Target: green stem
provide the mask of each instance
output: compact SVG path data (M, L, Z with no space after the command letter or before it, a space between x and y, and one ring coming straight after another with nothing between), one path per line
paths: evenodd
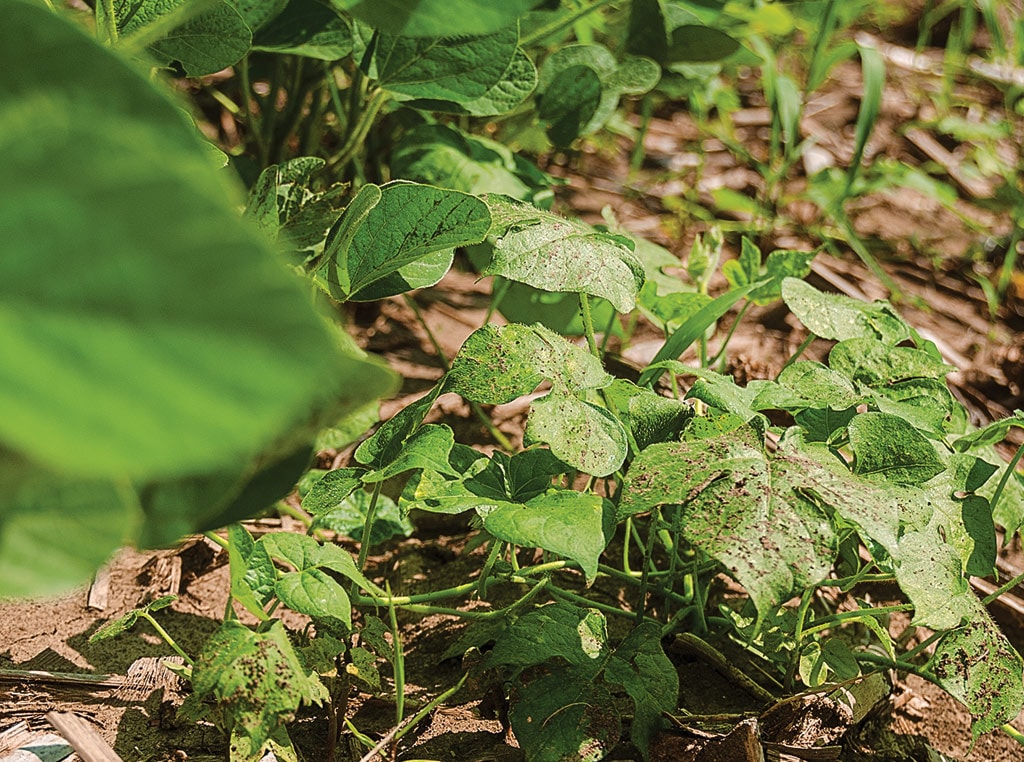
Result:
M522 38L519 43L521 47L527 48L545 38L572 26L581 19L607 5L611 4L615 0L599 0L593 4L580 9L566 16L562 17Z
M577 604L587 608L594 608L609 615L619 617L633 619L635 618L634 614L626 611L619 607L613 606L595 601L563 589L552 586L548 591L554 596ZM640 617L641 623L645 621L661 625L652 618L644 616L640 611Z
M780 371L780 375L785 369L798 360L810 345L817 337L814 333L809 333L807 337L803 340L791 357L786 360Z
M1014 577L989 595L982 599L983 605L988 605L1005 593L1023 582L1024 582L1024 573L1023 573Z
M1000 730L1005 734L1020 744L1024 745L1024 735L1022 733L1009 723L1000 726Z
M393 671L396 699L396 725L401 725L404 715L405 701L404 690L405 686L404 655L400 631L398 627L396 610L396 606L392 603L388 606L394 654ZM386 585L386 590L390 598L390 585Z
M158 635L169 646L183 659L188 666L193 666L194 662L176 642L173 638L152 616L148 611L140 611L139 616L147 621L154 629Z
M102 7L103 24L98 26L98 28L102 27L102 31L106 36L107 45L114 46L118 43L119 34L116 21L116 13L114 0L100 0L96 7L99 11Z
M358 121L353 127L344 146L328 161L331 167L342 167L352 160L361 149L380 110L390 97L387 91L378 88L371 96L369 101L359 117Z
M724 355L728 345L736 330L746 313L751 304L749 300L745 301L736 318L732 324L719 350L703 367L711 367L718 363L720 359L724 361Z
M1015 474L1017 465L1024 454L1024 443L1017 450L1014 456L1006 467L990 501L990 509L994 512L1000 498L1010 478Z
M636 625L639 626L643 622L649 579L649 574L653 556L654 541L657 533L657 527L661 520L661 507L656 507L652 512L644 555L645 562L641 578L636 616Z
M382 489L382 482L377 482L374 486L369 505L367 509L366 520L363 528L357 564L357 568L362 572L365 568L369 551L371 534L379 499Z
M858 661L865 661L873 664L877 664L888 668L917 675L933 683L938 684L937 677L922 667L903 660L896 660L883 656L869 652L859 652L855 655Z
M224 550L228 550L230 546L228 541L211 531L203 532L204 536Z
M586 293L580 292L579 297L583 325L585 335L590 352L600 361L601 357L597 344L594 329L593 320L589 297Z
M850 620L862 619L868 617L877 617L897 612L910 611L914 608L912 604L898 604L896 605L842 612L816 620L814 625L803 630L803 635L809 635L833 628L835 624Z
M239 62L238 68L241 84L241 107L248 133L255 142L257 154L260 158L260 167L264 166L267 152L263 140L262 127L260 123L261 115L251 108L251 99L253 94L248 55Z

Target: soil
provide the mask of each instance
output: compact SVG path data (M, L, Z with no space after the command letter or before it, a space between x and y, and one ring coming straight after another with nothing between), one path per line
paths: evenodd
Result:
M127 549L116 555L91 589L76 590L59 599L0 602L0 761L13 759L13 749L49 730L44 715L54 709L87 718L125 762L222 759L227 743L212 726L175 720L184 687L159 663L172 653L147 626L111 640L88 642L98 626L157 596L173 592L179 598L158 616L163 626L187 652L196 653L224 616L228 585L225 553L205 538L192 538L175 548L145 553ZM885 284L848 250L818 256L809 281L820 288L867 299L892 298L910 322L959 369L949 380L979 426L1024 405L1024 277L1019 271L994 316L973 276L997 269L1011 221L982 204L987 180L965 176L959 163L972 145L929 130L931 94L942 84L917 61L900 69L897 47L888 46L890 74L880 122L866 154L868 163L897 159L916 166L941 164L958 182L959 197L952 209L911 188L867 193L850 206L853 224L891 280ZM972 744L968 711L940 690L915 676L890 675L892 690L855 723L824 699L812 697L789 715L679 727L661 734L652 749L652 760L759 760L758 734L781 759L832 759L827 749L842 745L842 759L914 760L969 759L978 762L1024 761L1024 746L997 731ZM630 170L630 137L595 138L578 153L540 157L548 172L567 180L558 190L558 210L598 224L609 206L622 226L684 256L704 224L686 213L684 201L713 208L712 192L723 187L750 196L764 191L764 180L682 110L658 109L645 132L643 166ZM501 685L469 685L422 721L398 746L397 760L502 761L523 759L492 701ZM418 516L414 537L376 547L369 576L399 593L428 590L473 579L481 567L480 551L470 549L473 532L459 517ZM381 406L384 419L424 392L443 374L436 349L407 301L397 298L350 313L352 329L363 346L382 355L406 380L400 395ZM408 705L416 707L454 685L464 673L459 658L442 658L465 626L456 616L402 614ZM486 317L490 285L459 263L438 286L413 295L418 308L447 358ZM803 162L847 165L860 92L859 69L843 64L809 103L801 130L817 141ZM805 338L799 325L778 306L751 311L730 342L730 370L740 381L773 376ZM815 248L827 223L799 194L805 181L799 168L781 189L778 216L768 222L721 210L758 234L761 248ZM758 713L757 701L684 648L668 649L684 687L680 706L699 715ZM755 156L764 154L768 115L753 78L740 82L743 108L732 116L741 140ZM382 695L358 694L349 707L353 726L377 739L395 726L395 709L386 687ZM462 401L449 395L440 399L430 417L453 426L458 441L493 449L493 441ZM615 338L608 344L614 360L626 369L642 366L659 347L656 332L642 324L624 351ZM1024 601L1011 592L991 608L1018 650L1024 650ZM305 759L324 760L325 719L300 716L294 736ZM958 99L999 115L1002 95L981 77L959 83ZM521 443L525 401L493 409L494 424L515 444ZM1001 580L1024 571L1018 539L1000 551ZM993 147L1011 166L1020 166L1022 135L1013 133ZM292 518L268 518L249 525L255 531L299 528ZM348 735L338 759L360 760L367 750ZM321 452L321 463L342 465L349 453ZM637 753L624 744L611 759L638 759ZM94 676L91 684L69 682L65 675ZM907 623L895 617L890 625L896 635ZM305 623L295 616L284 623L299 630ZM925 59L941 61L941 51L925 51ZM807 747L825 740L819 757ZM617 590L601 590L615 603ZM1013 724L1023 732L1024 715Z

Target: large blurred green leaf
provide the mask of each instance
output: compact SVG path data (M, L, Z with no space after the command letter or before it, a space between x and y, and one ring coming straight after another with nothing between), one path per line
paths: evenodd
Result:
M173 104L113 55L52 14L20 2L7 3L0 37L0 66L6 73L0 89L0 237L5 242L0 262L0 400L0 443L58 471L98 478L106 476L171 477L218 469L264 449L286 428L303 419L322 390L341 388L348 404L366 400L373 384L390 385L385 371L353 358L342 360L329 329L311 309L300 285L289 278L266 240L236 214L240 191L211 167L198 137L184 125ZM41 80L36 65L40 65L54 80Z
M377 28L392 34L420 37L439 37L453 35L481 35L490 33L511 25L520 17L542 0L503 0L499 3L492 0L333 0L335 5L348 11L361 20Z

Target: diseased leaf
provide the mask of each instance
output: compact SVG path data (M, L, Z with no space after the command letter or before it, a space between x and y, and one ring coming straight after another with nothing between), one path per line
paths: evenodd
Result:
M314 529L328 529L341 535L360 540L369 510L371 495L364 490L356 490L336 506L316 517L312 525ZM369 540L371 546L377 545L394 537L409 537L415 529L408 518L402 515L398 507L393 500L382 493L377 499Z
M501 327L489 324L471 334L453 361L445 386L445 390L455 392L473 401L485 404L504 404L533 391L544 380L550 380L558 389L572 392L605 387L613 380L593 355L544 327L513 324Z
M378 469L383 468L397 458L405 442L422 424L423 420L444 388L444 383L438 383L426 394L408 405L383 424L371 437L363 442L355 451L354 457L357 462L369 468Z
M608 476L622 465L628 450L627 435L621 423L605 409L573 396L553 391L533 403L524 437L528 442L545 442L559 459L579 470L599 477Z
M1015 719L1024 704L1024 668L1021 657L1001 632L977 600L969 622L947 634L939 642L927 668L941 687L969 708L973 718L972 735L974 739Z
M627 474L619 510L620 517L649 510L658 505L677 504L683 512L680 525L685 540L722 563L746 589L760 612L765 612L787 598L795 588L813 584L828 575L837 540L827 518L807 492L831 492L839 481L813 463L795 454L778 454L769 461L760 449L732 436L714 439L652 445L637 456ZM895 536L895 516L890 517L891 531ZM852 498L844 491L843 502Z
M199 699L212 699L224 714L233 736L237 734L248 749L257 759L302 705L321 704L330 697L317 676L303 665L293 647L281 622L275 621L262 631L253 631L236 620L224 622L216 633L208 639L194 665L191 682L193 690Z
M856 416L850 422L848 428L851 448L855 455L854 472L861 475L876 476L896 484L920 485L946 469L933 444L902 418L890 414L868 412Z
M282 573L275 587L275 593L282 603L294 611L309 616L321 627L340 636L347 634L351 629L351 604L346 592L338 582L320 569L313 567L299 571Z
M890 345L880 340L871 338L854 338L841 341L833 347L829 355L829 364L831 369L858 383L871 387L878 387L912 379L940 379L956 369L926 351L910 347Z
M362 475L366 473L363 469L351 468L341 468L326 472L319 480L315 482L303 498L301 504L301 508L315 517L328 512L342 504L362 483Z
M645 756L653 739L664 723L663 714L675 711L679 692L679 673L662 649L660 628L653 623L645 622L632 630L609 659L605 675L606 681L622 686L635 704L634 716L630 726L630 740Z
M526 547L539 547L575 561L580 564L588 580L596 578L598 559L607 544L604 528L605 505L600 496L568 490L548 491L519 505L480 506L476 508L487 531L501 540Z
M489 236L494 249L492 260L483 271L483 275L498 275L548 291L584 293L605 298L620 312L629 312L635 307L636 297L643 282L643 269L631 249L631 242L619 236L599 232L587 225L562 218L506 196L489 194L485 197L493 221Z
M448 456L454 444L454 434L449 426L442 424L424 424L405 440L399 453L390 461L377 470L365 474L361 479L366 483L381 482L410 470L428 468L440 473L455 474L448 462Z
M854 338L874 338L889 345L895 345L911 337L913 331L888 303L882 302L867 303L844 296L821 292L806 282L793 278L786 278L782 284L782 298L793 313L813 334L826 339L841 341Z

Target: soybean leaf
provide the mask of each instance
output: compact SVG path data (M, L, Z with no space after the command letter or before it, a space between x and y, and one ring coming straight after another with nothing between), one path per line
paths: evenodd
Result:
M606 398L615 409L617 417L630 429L637 448L641 450L654 443L678 439L681 432L694 416L693 409L685 402L675 399L663 397L646 388L641 388L624 379L616 379L604 394Z
M988 447L999 443L1006 437L1010 429L1014 426L1024 428L1024 410L1016 410L1011 417L999 420L977 430L957 438L954 442L954 446L957 451L963 452L978 448Z
M888 303L881 302L867 303L844 296L821 292L806 282L793 278L786 278L782 284L782 298L793 313L811 332L822 338L839 341L855 338L873 338L892 346L913 336L912 330Z
M486 205L477 198L459 192L406 182L396 182L383 186L365 185L328 234L323 259L315 275L333 297L342 301L360 296L359 292L401 271L403 267L433 255L448 255L455 247L482 241L490 226L490 216Z
M959 404L955 399L944 381L931 378L913 378L877 386L870 391L874 405L882 412L900 416L922 431L931 435L935 438L942 438L954 419L955 409Z
M578 562L590 582L596 577L598 560L609 539L605 532L606 504L600 496L568 490L548 491L523 503L514 505L480 506L476 510L488 532L502 540L516 545L541 548Z
M95 631L89 638L89 642L93 643L120 635L132 629L136 624L142 613L150 613L160 610L169 606L177 599L177 595L164 595L146 604L140 608L133 609L120 617L105 624Z
M399 453L389 462L378 469L365 474L362 478L365 483L381 482L410 470L428 468L440 473L455 474L448 462L448 456L454 444L454 434L451 428L443 424L424 424L405 440Z
M621 719L608 688L602 684L592 682L577 670L560 670L554 674L542 676L517 688L515 698L509 710L509 722L529 762L558 762L569 759L589 762L602 759L617 745L621 734Z
M475 36L424 38L405 37L381 34L374 53L376 76L380 87L399 96L456 102L473 101L486 95L502 78L518 53L518 30L514 25L484 36Z
M502 145L464 134L451 126L435 124L418 126L404 138L392 155L391 164L395 175L415 181L461 191L477 195L492 192L525 199L532 192L518 168L515 155Z
M809 489L833 490L834 478L798 456L766 458L761 449L731 435L715 439L651 445L636 457L628 472L619 511L621 516L642 512L664 504L679 504L683 513L680 525L685 540L722 563L747 591L759 612L765 612L787 598L794 589L812 584L828 575L837 540L823 511L806 495ZM843 501L854 499L844 492ZM895 516L890 531L895 534Z
M302 499L301 507L315 517L333 510L342 504L362 483L362 475L366 473L363 469L352 468L339 468L326 473L317 481L313 485Z
M729 57L740 49L740 43L720 29L703 25L687 24L672 28L670 43L664 57L670 63L703 63L719 61Z
M335 10L318 0L288 0L287 7L255 34L252 48L256 50L282 54L292 54L325 61L335 61L349 55L353 50L353 34L349 22Z
M265 621L269 618L265 610L266 605L272 600L275 594L274 588L277 580L278 572L264 546L256 544L249 532L239 522L228 526L230 584L231 596L261 621Z
M972 716L972 735L974 739L1014 719L1019 713L1024 702L1024 682L1021 677L1024 669L1020 655L1004 636L981 605L974 598L974 611L970 621L943 636L927 666L928 670L942 688L968 707Z
M484 94L474 98L464 98L459 102L418 98L408 102L408 106L425 110L476 116L490 116L508 113L521 104L535 89L538 77L537 70L532 61L521 49L517 49L504 72L496 83L490 86ZM498 189L488 189L494 192L505 192Z
M507 196L488 194L485 198L493 221L489 236L493 246L492 260L481 273L485 275L498 275L548 291L584 293L605 298L620 312L625 313L634 309L637 294L643 283L643 268L632 252L632 243L623 237L600 232L585 224L568 220Z
M393 461L400 453L404 443L422 424L424 418L444 388L444 384L437 384L431 391L408 405L386 422L368 439L357 448L354 454L355 461L369 468L379 469Z
M893 346L875 338L854 338L841 341L833 347L829 355L829 364L832 369L857 383L873 388L889 386L897 382L913 379L940 379L956 369L926 351L911 347Z
M288 0L238 0L236 7L246 24L255 31L277 16L288 4Z
M445 384L445 390L455 392L473 401L485 404L504 404L533 391L545 379L550 381L559 389L573 392L607 386L613 379L593 355L544 327L515 324L500 327L489 324L471 333L454 359Z
M806 408L841 411L861 403L865 397L856 391L852 383L843 375L820 363L809 361L798 361L787 366L780 373L777 380L780 385L807 401Z
M328 529L342 535L356 539L361 538L368 514L371 497L366 491L361 489L355 491L333 508L317 516L312 524L314 528ZM384 494L378 496L369 539L370 545L377 545L397 536L409 537L415 529L408 518L402 515L396 503Z
M867 412L853 418L848 427L851 448L855 455L854 472L863 475L876 476L896 484L919 485L945 470L945 465L939 456L934 445L905 420L897 416L884 413Z
M35 468L21 462L7 463L0 450L0 475L5 487L0 499L0 597L53 595L85 582L120 547L130 540L140 521L136 498L129 485L97 480L71 479Z
M0 171L0 226L7 255L0 258L0 352L8 360L0 371L0 442L40 463L95 478L106 475L157 478L187 475L233 465L268 447L288 427L308 415L311 401L326 390L342 389L342 400L351 405L390 385L389 375L374 364L343 358L297 282L290 282L268 242L237 215L238 189L210 166L205 152L170 100L108 51L59 18L25 3L10 6L0 33L0 64L17 90L0 85L0 139L6 159Z
M212 74L236 63L248 52L252 39L250 28L236 7L227 2L218 2L209 9L191 17L185 11L188 0L115 0L113 8L120 35L129 37L134 34L148 34L148 29L170 14L182 14L183 21L151 43L148 48L156 57L166 62L179 61L189 77L197 77Z
M264 630L254 631L237 621L225 621L216 633L208 639L194 665L191 684L198 699L213 699L225 715L233 736L237 733L257 758L302 705L321 704L330 697L317 676L303 665L293 647L281 622L275 621Z
M566 145L578 136L593 132L605 124L614 112L622 95L646 93L656 85L660 76L660 67L651 59L632 56L619 63L603 45L568 45L548 56L539 72L537 90L539 95L538 116L550 125L549 136L556 144Z
M448 35L479 35L491 33L511 25L542 0L507 0L497 4L489 0L335 0L335 4L368 24L389 33L418 37L442 37Z
M625 48L631 54L648 56L660 63L664 61L668 50L668 40L665 15L660 0L633 0L630 7Z
M611 475L621 466L628 451L627 435L621 423L605 409L566 394L553 391L533 403L524 437L527 441L547 443L555 455L561 460L579 470L600 477Z
M351 603L343 587L333 578L319 568L314 567L281 574L275 587L275 593L282 603L294 611L311 617L318 626L339 636L344 636L351 628Z
M614 652L608 662L605 675L606 681L622 686L633 701L635 709L630 728L630 739L646 758L652 739L662 727L664 713L675 711L679 690L679 679L677 671L662 649L660 628L653 623L645 622L634 628Z

